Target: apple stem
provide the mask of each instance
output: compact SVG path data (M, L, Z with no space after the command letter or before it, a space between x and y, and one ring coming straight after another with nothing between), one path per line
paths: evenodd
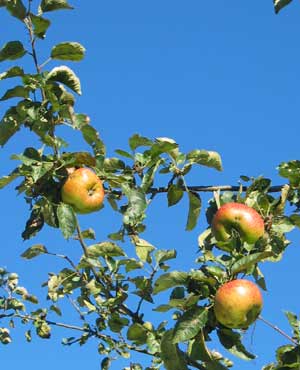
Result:
M265 319L261 316L260 316L257 318L273 329L279 333L298 347L299 343L286 333L278 327L272 324L272 323Z

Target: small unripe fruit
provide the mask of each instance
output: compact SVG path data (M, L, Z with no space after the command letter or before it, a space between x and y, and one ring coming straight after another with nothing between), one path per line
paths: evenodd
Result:
M261 237L264 235L264 223L263 219L257 211L250 207L244 204L232 202L222 205L214 216L212 223L212 232L217 241L221 242L225 242L230 239L233 230L236 230L239 234L242 241L252 244L256 242Z
M258 317L263 307L263 299L260 290L256 284L248 280L242 279L237 279L226 283L219 288L215 296L214 306L214 310L216 318L220 323L227 327L236 329L240 328L245 329L249 327Z

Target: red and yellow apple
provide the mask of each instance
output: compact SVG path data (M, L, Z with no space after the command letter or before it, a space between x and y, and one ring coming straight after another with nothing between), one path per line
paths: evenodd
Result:
M232 231L235 230L239 233L241 240L251 244L256 242L264 233L264 220L256 210L244 204L232 202L225 204L220 207L214 216L212 222L212 233L218 242L227 242L232 235Z
M101 208L104 198L104 191L103 187L102 182L99 178L91 169L85 168L80 168L70 173L62 187L61 194L63 202L72 206L75 212L85 214L97 211Z
M246 329L258 318L263 306L263 299L260 290L256 284L248 280L242 279L236 279L223 284L217 291L214 301L214 310L216 318L220 323L229 328L240 329L238 328Z

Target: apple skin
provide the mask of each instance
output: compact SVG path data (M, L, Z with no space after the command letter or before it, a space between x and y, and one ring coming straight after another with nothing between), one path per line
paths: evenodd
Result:
M250 207L244 204L231 202L221 206L214 216L212 222L212 232L217 241L221 242L225 242L230 239L232 230L234 229L239 232L241 240L251 244L255 243L258 239L264 235L264 223L263 219L257 211Z
M67 178L61 189L61 194L63 202L72 206L74 210L78 213L85 214L97 211L101 208L104 198L104 191L103 187L102 182L98 177L91 169L85 168L79 168L72 172Z
M256 320L262 310L263 304L262 295L258 286L249 280L241 279L236 279L222 285L217 291L214 302L214 310L216 318L220 323L229 328L236 329L246 329Z

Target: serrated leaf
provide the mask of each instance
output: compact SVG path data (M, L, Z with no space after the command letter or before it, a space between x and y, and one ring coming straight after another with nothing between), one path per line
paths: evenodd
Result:
M168 202L168 206L170 207L178 203L182 198L184 193L183 189L179 186L175 184L173 184L169 186L167 196Z
M186 341L195 337L198 333L205 325L207 321L208 317L208 310L203 307L193 307L187 311L180 317L175 326L173 336L173 343L177 343Z
M63 60L75 61L79 61L83 59L85 54L85 49L80 43L76 42L63 42L58 44L53 47L51 53L51 57L52 59Z
M193 230L196 226L201 209L201 199L198 193L193 192L189 191L188 193L189 201L189 209L187 222L186 226L186 230L189 231Z
M19 97L28 98L29 94L28 90L22 86L17 86L13 88L6 91L4 95L0 98L0 101L4 101L12 98Z
M146 262L151 263L152 260L150 255L152 251L156 249L154 246L145 240L140 238L136 238L134 241L136 253L139 258L142 262Z
M222 163L220 155L216 152L214 151L198 150L194 150L187 154L187 160L188 160L192 163L194 163L208 167L213 168L219 171L222 171Z
M57 215L59 224L59 228L60 228L63 234L64 238L68 239L69 238L73 235L76 229L77 225L77 223L76 216L72 207L72 206L62 203L60 203L57 208Z
M0 76L0 80L3 80L9 78L18 77L22 77L24 75L24 71L21 67L15 66L5 72L1 73Z
M34 31L34 35L38 37L39 38L43 39L45 38L45 34L51 24L50 20L47 19L40 16L37 16L31 13L30 16L33 25Z
M251 267L257 263L269 257L273 256L273 252L269 251L265 251L265 252L254 253L250 255L242 257L233 264L231 268L231 274L236 274L240 272L245 271L250 267Z
M240 334L229 329L222 329L217 331L217 334L222 345L230 352L234 355L244 360L251 360L255 358L257 357L251 353L247 351L243 344L241 342L241 336Z
M24 49L23 44L19 41L10 41L4 45L0 51L0 62L4 61L5 60L14 60L18 59L22 57L26 54L26 50Z
M73 9L73 7L72 6L68 4L67 0L42 0L40 6L40 10L41 8L42 12L46 12L58 10L69 9Z
M279 11L293 1L291 0L273 0L275 12L277 14Z
M104 242L92 245L87 248L87 252L89 257L94 258L108 256L113 257L124 256L126 255L122 248L115 244L116 243L108 242Z
M21 0L12 0L14 1L9 1L6 3L6 7L7 9L13 17L15 17L22 21L26 17L27 13L27 12L26 8Z
M163 361L166 370L188 370L188 368L183 356L182 352L179 350L178 345L173 343L172 341L173 337L173 330L169 330L164 333L164 334L162 338L160 346L161 354L161 358Z
M48 253L48 252L45 246L41 244L38 244L34 245L29 248L24 252L21 255L22 258L28 259L28 260L33 258L42 254Z
M172 287L185 285L184 286L188 285L189 275L185 272L174 271L167 273L160 276L156 281L154 285L154 288L153 293L156 294Z
M59 82L65 85L78 94L81 95L81 86L79 78L76 75L72 69L66 66L61 66L53 68L47 75L46 81L52 81Z

